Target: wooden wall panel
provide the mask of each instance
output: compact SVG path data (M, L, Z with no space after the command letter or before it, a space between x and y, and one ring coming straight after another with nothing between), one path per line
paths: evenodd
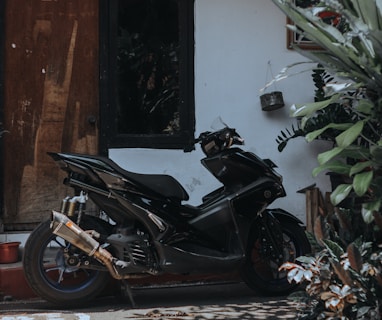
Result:
M59 208L61 198L68 192L62 184L63 175L46 153L48 151L58 151L97 154L98 142L98 126L87 121L89 116L95 116L98 120L98 1L92 0L6 0L5 34L5 61L4 126L9 132L4 139L4 214L3 218L6 229L29 229L48 216L51 210Z

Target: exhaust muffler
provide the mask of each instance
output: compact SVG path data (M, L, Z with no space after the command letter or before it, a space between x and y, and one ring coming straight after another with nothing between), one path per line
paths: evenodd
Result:
M85 252L88 256L93 256L99 261L105 265L111 274L114 278L120 280L126 278L119 274L115 267L114 263L117 265L124 263L113 257L111 253L101 247L99 242L96 240L89 234L83 230L65 215L56 211L52 211L51 220L51 228L53 233L61 237L81 250Z
M89 256L93 256L97 250L100 246L99 242L93 238L78 226L70 219L65 215L55 211L52 212L51 226L52 232L57 235L74 245L83 251Z

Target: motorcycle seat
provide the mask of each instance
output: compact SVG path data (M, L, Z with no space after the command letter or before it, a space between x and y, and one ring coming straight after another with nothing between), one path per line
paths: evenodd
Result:
M176 179L171 176L162 174L140 174L124 171L124 176L146 187L167 198L171 198L176 199L181 201L189 199L189 195L180 183Z
M126 178L136 183L165 197L174 199L182 201L183 200L188 200L189 196L187 192L179 182L173 177L169 175L161 174L144 174L131 172L124 169L110 159L102 157L102 161L106 163L117 172L118 172Z
M106 175L108 171L117 173L128 180L129 180L134 184L136 184L145 189L150 190L166 198L170 198L177 201L188 200L189 196L187 192L183 187L176 179L169 175L161 174L144 174L128 171L122 168L112 160L104 156L66 153L61 153L47 152L55 161L64 161L64 163L72 163L73 166L86 167L96 173L100 168Z

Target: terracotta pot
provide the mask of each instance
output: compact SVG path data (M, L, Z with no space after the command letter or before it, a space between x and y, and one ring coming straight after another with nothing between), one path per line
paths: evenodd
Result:
M4 243L0 243L0 263L13 263L18 261L18 251L20 243L21 242L8 242Z

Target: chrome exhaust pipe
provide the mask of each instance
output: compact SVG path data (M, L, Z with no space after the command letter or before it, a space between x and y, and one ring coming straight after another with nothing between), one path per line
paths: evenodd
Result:
M119 274L115 267L115 264L119 265L123 265L124 261L120 261L112 256L111 253L101 247L99 242L94 239L71 220L65 215L56 211L52 211L50 228L51 228L53 233L61 237L78 248L83 251L89 256L94 256L95 258L106 266L110 273L115 279L120 280L128 278L127 274L126 277Z
M65 215L55 211L53 211L51 221L51 228L53 233L61 237L83 251L89 256L93 256L101 244L93 238L78 226L70 219Z

